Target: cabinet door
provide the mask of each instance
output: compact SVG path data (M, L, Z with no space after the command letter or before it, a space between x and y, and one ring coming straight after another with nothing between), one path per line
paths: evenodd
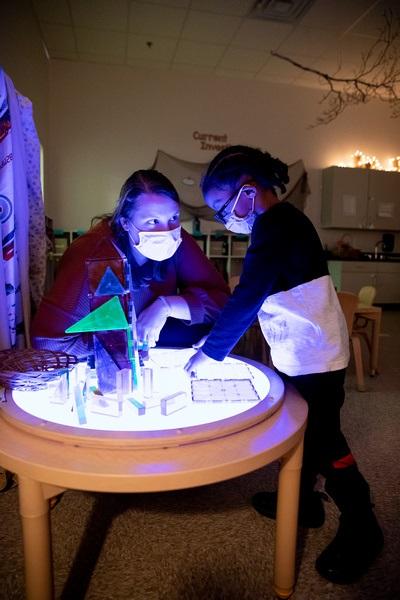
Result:
M400 263L379 263L377 267L377 281L376 286L377 292L375 300L376 303L400 303Z
M378 171L372 170L368 172L369 176L369 187L368 191L369 197L369 214L368 216L369 228L387 231L400 230L400 173L394 172Z
M359 290L364 286L369 285L377 286L377 282L376 263L372 264L367 264L362 262L342 261L341 286L341 291L346 291L358 294Z
M341 291L346 291L358 294L359 290L364 286L371 285L376 287L377 283L377 277L376 273L342 273L341 284Z
M339 167L331 167L323 170L322 181L322 205L321 222L323 227L360 229L359 228L367 228L368 203L368 170L362 169Z

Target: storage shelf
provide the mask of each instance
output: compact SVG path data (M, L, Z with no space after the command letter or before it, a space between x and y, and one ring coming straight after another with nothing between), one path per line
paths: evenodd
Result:
M242 269L242 265L250 240L249 236L242 236L238 234L226 233L208 233L210 234L196 235L193 236L199 245L204 245L204 251L206 255L214 264L228 282L231 278L240 275ZM219 245L221 249L224 248L224 252L215 252L215 245ZM238 254L238 249L241 252Z

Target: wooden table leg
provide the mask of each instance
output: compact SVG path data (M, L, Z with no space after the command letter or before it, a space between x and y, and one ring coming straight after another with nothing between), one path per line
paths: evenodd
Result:
M50 528L49 504L45 497L43 486L39 482L19 476L19 501L24 550L26 595L27 600L53 600L53 585Z
M295 580L295 563L299 496L300 478L303 450L303 438L287 455L282 458L278 484L277 516L276 521L275 558L273 588L279 598L286 599L293 593Z
M378 362L379 342L379 338L381 326L381 309L374 317L372 321L372 335L371 346L370 375L373 376L378 373Z

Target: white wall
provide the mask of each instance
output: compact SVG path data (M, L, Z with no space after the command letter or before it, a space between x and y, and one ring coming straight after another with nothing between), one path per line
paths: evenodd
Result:
M49 65L41 42L37 23L33 16L30 0L15 0L1 3L0 19L2 24L0 38L0 65L12 80L17 90L33 102L33 113L37 130L42 143L45 147L47 138L48 102L48 77Z
M320 220L320 193L321 169L346 159L358 148L383 159L400 153L400 119L392 120L387 105L377 102L347 110L330 125L308 129L321 110L321 91L243 80L216 78L202 74L196 76L185 72L136 69L92 64L80 64L64 61L50 61L50 140L47 158L47 212L54 220L55 226L69 230L87 228L92 216L112 210L122 183L136 168L150 168L159 148L177 157L191 161L206 162L212 158L214 151L203 151L192 135L194 131L228 135L228 143L243 143L260 147L290 163L302 157L308 172L311 190L306 211L318 228ZM378 234L351 233L354 246L366 249L373 247ZM330 245L339 238L342 232L320 230L321 238Z

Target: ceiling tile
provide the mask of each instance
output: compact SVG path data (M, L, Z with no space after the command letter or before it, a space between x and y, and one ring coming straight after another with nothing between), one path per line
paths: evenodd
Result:
M231 16L219 15L197 11L190 11L182 33L182 38L196 41L220 44L229 43L240 23L240 18Z
M309 56L311 58L318 58L325 51L327 47L330 47L337 42L337 36L332 32L312 27L304 27L298 26L279 47L279 52L290 56L295 55Z
M327 46L329 46L337 40L337 37L331 32L325 30L298 26L279 47L279 52L291 56L295 54L317 58L323 53Z
M71 52L76 52L76 46L74 33L72 27L42 23L41 28L43 33L45 45L49 50L53 50Z
M153 4L181 8L185 8L189 7L190 3L190 0L140 0L141 3L146 4Z
M382 16L384 9L391 8L396 14L400 13L400 0L315 0L298 25L247 17L256 0L32 0L32 8L39 20L44 42L52 58L109 64L126 64L148 68L159 68L209 73L213 72L226 77L251 78L302 85L314 86L314 76L270 55L270 50L275 50L306 66L314 67L333 75L340 65L339 76L352 76L361 65L362 57L372 46L378 32L377 24L384 23Z
M176 40L170 38L166 38L154 36L147 36L132 34L128 34L128 50L127 54L130 59L143 59L147 60L168 62L173 58L176 47Z
M213 44L200 44L200 43L183 40L178 43L177 50L174 59L174 63L188 63L193 65L214 66L216 65L222 56L225 50L225 46Z
M175 37L180 34L186 13L185 9L170 7L156 6L132 1L131 5L129 23L129 31L139 34L149 34Z
M77 52L73 52L63 51L52 50L51 53L51 59L67 60L75 61L79 61L79 56Z
M343 33L357 21L377 0L317 0L306 13L300 22L301 26L312 27L333 31L337 33Z
M128 6L128 0L69 0L70 2L74 25L77 27L84 27L90 29L107 29L119 31L126 31L127 26Z
M348 62L358 65L360 65L362 61L362 56L367 54L375 42L375 39L370 37L353 34L347 34L339 40L335 47L323 53L322 58L329 58L343 63Z
M102 54L103 55L124 58L126 47L126 34L118 31L104 31L94 29L90 30L82 28L75 28L78 51L81 53Z
M192 0L191 9L204 11L235 16L246 16L254 5L254 0Z
M354 33L373 36L374 37L378 37L382 28L385 26L385 12L387 15L390 10L395 18L400 19L400 5L399 0L381 0L380 2L374 3L375 5L354 27L350 33Z
M175 62L171 65L171 69L175 71L185 72L194 74L198 75L199 73L206 74L210 74L214 73L214 68L209 66L201 65L193 65Z
M232 40L231 45L241 47L262 50L269 50L275 48L288 37L293 29L292 25L287 24L255 19L244 19Z
M39 20L42 20L51 23L58 24L71 25L71 18L68 6L67 0L32 0L33 2L34 9Z
M242 70L255 73L263 67L269 58L269 55L265 52L258 51L234 47L232 47L227 50L219 64L219 67L229 69Z
M81 61L92 63L115 65L120 65L124 64L124 60L119 57L114 55L102 54L99 53L97 54L82 52L80 52L79 55Z
M141 68L146 70L146 71L150 69L161 70L165 71L167 68L169 71L169 63L164 61L158 60L145 59L141 58L128 57L126 61L126 65L136 68Z

